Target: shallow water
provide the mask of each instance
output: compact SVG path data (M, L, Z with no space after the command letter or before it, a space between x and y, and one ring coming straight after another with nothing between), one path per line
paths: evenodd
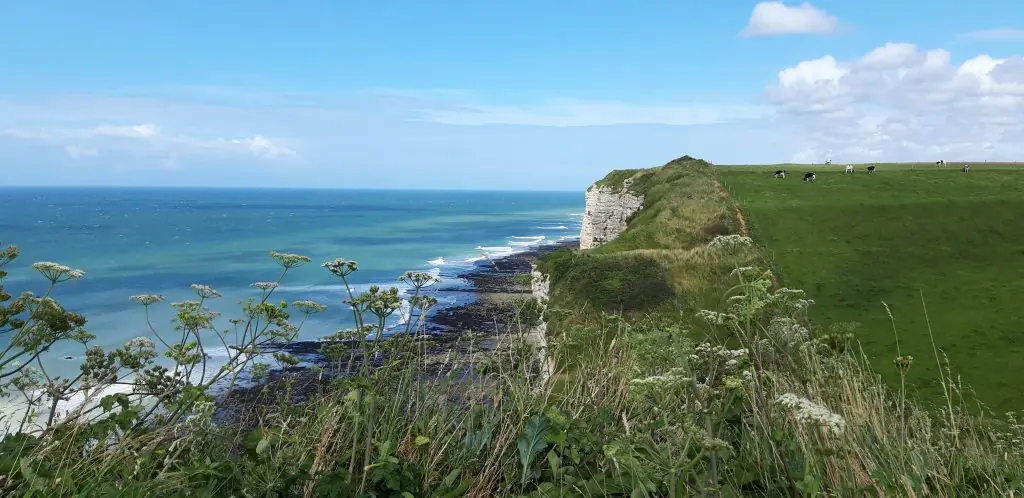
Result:
M313 263L291 271L274 295L281 300L313 299L330 307L305 323L299 338L314 339L351 325L351 313L340 302L345 298L340 280L318 266L320 262L340 257L359 261L360 271L351 277L358 293L372 284L401 286L396 277L408 270L432 271L450 279L486 254L497 256L578 235L584 201L582 192L509 192L413 191L65 188L0 188L0 243L18 245L22 254L11 268L6 287L10 292L45 290L45 281L29 265L35 261L53 261L87 271L86 279L61 284L53 295L69 309L89 317L88 329L97 336L96 344L110 349L133 337L150 335L141 306L127 300L130 295L146 293L164 294L168 301L155 306L152 319L162 333L173 335L169 302L193 298L191 283L209 284L224 295L210 306L223 314L222 328L228 327L227 319L239 315L238 300L260 295L251 282L276 279L279 269L268 255L271 250L303 254L313 258ZM46 358L47 369L62 376L76 373L82 354L80 345L57 344ZM469 296L444 292L442 304L452 305Z

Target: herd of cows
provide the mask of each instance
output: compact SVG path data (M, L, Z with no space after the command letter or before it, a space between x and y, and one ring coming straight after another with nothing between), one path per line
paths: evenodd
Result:
M786 178L788 175L788 171L784 170L777 170L773 173L775 178ZM816 174L812 172L808 172L804 174L803 179L805 182L810 181L814 181L816 178ZM855 172L853 165L846 165L843 174L854 174ZM866 170L869 175L873 175L876 170L876 165L867 165ZM939 161L936 161L935 166L941 168L946 167L946 163L943 159ZM964 173L969 173L970 169L970 165L965 163L961 170ZM831 159L824 164L831 165Z

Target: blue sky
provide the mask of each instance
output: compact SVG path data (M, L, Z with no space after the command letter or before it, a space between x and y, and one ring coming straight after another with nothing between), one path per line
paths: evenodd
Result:
M81 2L5 2L0 17L0 184L581 189L611 169L652 166L688 153L720 164L743 163L903 160L1014 160L1024 154L1024 2L900 2L819 0L815 2L648 2L414 2L127 1Z

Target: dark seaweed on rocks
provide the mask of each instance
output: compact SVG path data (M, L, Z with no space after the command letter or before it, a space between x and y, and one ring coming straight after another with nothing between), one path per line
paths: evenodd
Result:
M564 248L576 249L580 246L576 239L537 247L528 251L480 261L472 268L462 272L456 277L470 283L475 298L469 303L436 309L427 317L423 332L428 336L426 347L427 355L438 360L433 363L440 369L445 363L440 359L452 354L467 354L470 343L462 337L470 331L493 337L507 331L514 318L514 302L516 297L529 298L531 292L527 277L531 272L531 264L542 255ZM306 401L313 393L325 387L331 377L309 367L326 365L327 361L320 351L329 341L297 341L290 344L267 348L266 352L285 351L304 360L304 365L271 372L267 382L256 386L237 387L223 394L218 400L218 419L239 420L257 406L273 402L279 386L287 373L291 382L292 402ZM434 293L456 292L465 293L467 288L441 285ZM349 342L356 366L365 361L362 354ZM473 346L478 350L487 347L495 341L484 341Z

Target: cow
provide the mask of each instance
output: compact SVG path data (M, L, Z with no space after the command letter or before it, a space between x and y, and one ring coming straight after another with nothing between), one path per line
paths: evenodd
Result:
M774 174L775 179L776 178L785 178L787 175L789 173L785 170L776 170Z
M803 179L805 182L810 181L814 181L816 177L815 173L811 172L809 172L804 175Z
M936 166L941 168L946 166L946 164L944 160L940 160L935 162Z
M832 160L831 159L827 159L829 160L826 160L825 164L827 165L831 165L832 164Z
M875 165L871 165L866 168L866 169L869 175L873 175L875 171L876 167Z
M966 174L969 173L970 167L970 165L966 164L965 164L962 169L962 172Z
M852 165L849 165L845 166L844 174L854 174L854 168Z

